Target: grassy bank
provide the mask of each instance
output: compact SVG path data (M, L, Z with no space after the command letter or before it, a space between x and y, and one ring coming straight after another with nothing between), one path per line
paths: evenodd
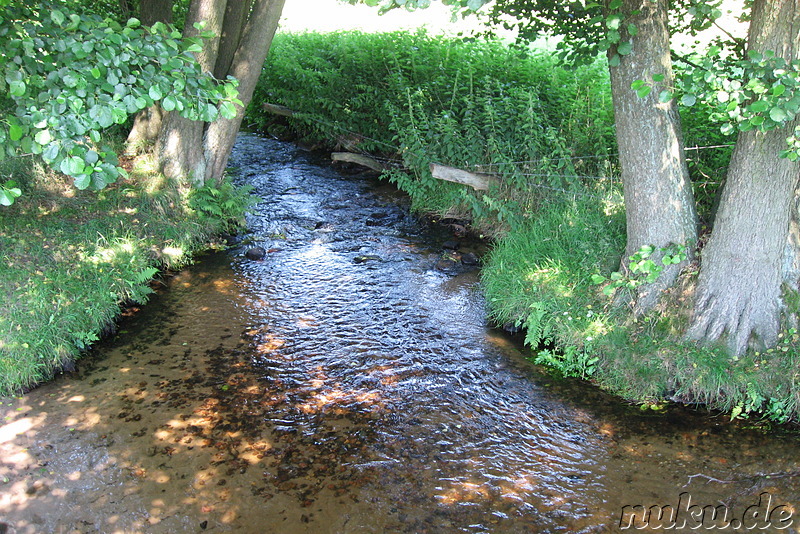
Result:
M13 206L0 208L0 280L2 284L3 313L0 317L0 395L19 393L50 377L61 368L68 367L90 343L97 340L119 314L122 305L131 302L144 302L152 291L149 284L160 269L177 268L189 262L194 254L207 247L214 235L231 229L243 217L245 197L228 185L216 189L206 188L187 194L183 188L155 173L146 159L131 163L130 177L99 192L78 191L65 178L46 172L27 157L4 161L4 174L13 176L23 189L23 195Z
M484 260L483 282L491 316L498 323L523 327L535 362L549 366L556 374L587 379L646 408L670 400L722 409L735 417L762 417L782 423L800 417L797 365L797 333L788 330L777 350L733 360L722 349L698 347L681 341L697 266L684 273L679 286L666 296L670 305L644 317L632 317L620 289L612 300L592 279L596 274L608 278L619 266L625 242L624 211L618 175L608 74L603 63L571 71L556 65L548 53L425 35L339 33L330 35L308 34L277 36L249 114L249 121L272 135L294 137L317 146L369 154L388 166L383 176L411 195L414 209L437 216L468 219L477 231L494 237L494 248ZM682 114L686 147L701 147L687 152L702 225L710 225L715 196L730 157L729 139L722 136L703 110L694 107ZM429 166L432 162L490 175L494 184L485 192L432 178ZM264 102L292 109L292 117L273 115L260 107Z

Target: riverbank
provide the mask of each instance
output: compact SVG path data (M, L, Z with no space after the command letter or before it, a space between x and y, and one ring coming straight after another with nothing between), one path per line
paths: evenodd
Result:
M643 275L630 275L625 257L625 216L616 150L606 61L567 71L547 51L521 50L494 42L470 42L419 34L395 33L371 35L347 32L334 34L278 34L247 117L252 124L276 138L297 138L310 145L349 153L384 172L382 177L409 194L416 212L470 221L476 233L493 236L496 245L483 263L482 279L492 320L524 331L535 362L549 366L556 374L588 380L648 410L673 401L721 410L730 416L784 423L800 419L799 335L787 325L777 347L732 358L723 347L687 343L683 336L690 318L698 263L690 264L653 314L637 317L626 303ZM732 142L707 120L711 110L696 106L681 111L695 200L704 235L712 228L713 206L728 165ZM434 177L432 166L455 168L471 179L457 184Z
M215 245L213 237L232 229L243 220L246 197L228 184L216 189L207 187L188 194L178 183L168 181L156 172L148 158L125 161L130 176L98 192L77 190L65 179L36 166L27 158L4 162L6 175L12 175L25 193L14 205L0 208L0 247L3 257L0 267L3 313L0 317L0 395L18 394L50 378L63 369L71 369L82 351L114 327L114 320L127 305L145 303L159 271L183 267L199 252Z

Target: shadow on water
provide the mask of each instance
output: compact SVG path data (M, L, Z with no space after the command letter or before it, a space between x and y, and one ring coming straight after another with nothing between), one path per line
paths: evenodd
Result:
M800 490L797 473L797 439L763 434L716 417L675 408L664 414L646 414L581 383L554 380L527 363L513 339L486 326L477 273L456 263L442 264L442 241L452 238L409 217L405 200L388 187L365 178L343 176L288 145L243 134L232 157L241 180L253 184L262 199L249 221L252 233L230 253L212 255L170 279L165 290L82 363L78 371L17 399L3 399L0 435L0 527L9 532L181 532L226 531L265 533L467 532L530 533L618 532L621 518L648 532L668 526L674 512L673 532L692 531L692 512L708 505L704 527L764 526L768 532L787 514L794 518ZM244 250L257 245L265 250L263 261L245 259ZM640 520L654 506L648 525Z

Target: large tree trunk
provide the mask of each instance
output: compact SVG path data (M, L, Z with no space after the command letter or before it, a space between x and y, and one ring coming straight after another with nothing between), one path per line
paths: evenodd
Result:
M133 125L126 140L126 153L136 153L141 149L155 142L161 129L164 113L159 104L154 105L141 111L135 116ZM173 20L173 0L139 0L139 18L143 25L150 26L158 22L171 24Z
M686 334L689 339L711 342L724 338L732 354L739 355L750 347L761 348L773 346L777 341L784 304L782 300L782 284L787 281L792 288L797 288L797 234L795 194L800 178L800 165L778 157L779 152L786 148L786 139L800 122L796 120L785 128L764 133L753 130L739 134L728 172L727 180L712 236L704 250L695 306L693 321ZM790 61L800 58L800 0L786 0L780 1L756 0L753 5L747 49L763 52L769 50Z
M239 98L243 103L243 108L239 109L235 118L230 120L221 118L209 125L205 141L205 146L208 156L208 164L205 177L206 181L218 181L222 178L232 148L243 119L245 109L251 100L272 40L276 31L285 0L257 0L241 35L241 39L232 61L229 74L239 81Z
M160 171L170 178L189 179L193 185L199 186L203 184L206 172L206 158L203 144L205 125L202 121L193 121L183 118L176 112L171 112L166 115L156 146L156 151L158 158ZM211 31L217 36L205 42L202 51L195 54L203 72L214 72L227 0L192 0L185 22L184 37L194 37L200 32L194 27L194 23L205 22L204 31Z
M158 139L157 148L160 169L166 176L183 178L190 177L194 185L199 186L209 181L217 181L222 178L232 146L244 115L244 110L251 99L283 9L284 0L244 0L240 1L212 0L192 0L185 28L190 29L195 21L207 21L206 29L210 29L222 37L207 44L199 59L204 71L213 72L218 79L233 76L239 80L239 98L245 107L237 109L236 118L229 120L221 117L209 124L183 119L175 111L168 115Z
M622 57L619 66L609 68L611 77L617 139L620 156L627 224L626 258L634 254L643 246L655 246L654 260L660 265L661 248L673 244L688 245L686 250L691 251L697 239L697 216L683 148L679 117L674 100L664 103L659 102L657 87L645 98L640 98L630 87L635 80L650 80L654 75L661 74L665 78L659 85L671 87L673 79L667 23L667 0L625 0L621 11L628 13L640 11L630 22L636 25L638 32L633 38L633 52ZM640 286L637 296L635 311L641 313L648 311L655 305L662 291L673 284L684 264L667 266L654 283ZM616 47L608 51L611 58L616 52ZM623 261L624 269L628 261Z

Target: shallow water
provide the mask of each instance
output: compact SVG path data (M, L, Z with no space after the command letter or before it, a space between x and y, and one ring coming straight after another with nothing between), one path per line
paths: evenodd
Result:
M366 533L371 532L560 533L620 532L634 510L672 505L677 511L672 531L687 532L712 525L709 508L702 526L690 515L705 506L719 506L715 526L731 532L754 526L765 532L797 532L800 494L797 438L765 434L719 417L674 407L663 414L643 412L582 383L556 380L526 362L516 340L486 325L477 271L443 260L442 242L454 239L446 229L426 225L409 216L405 200L388 186L363 177L341 175L295 147L243 134L232 158L241 179L253 185L262 200L249 222L252 232L233 250L210 256L165 281L168 288L120 325L120 331L80 364L79 369L18 399L3 399L0 448L0 532L61 532L141 532ZM664 518L634 525L648 532L670 525L668 507ZM256 244L268 251L262 261L247 260L242 252Z

